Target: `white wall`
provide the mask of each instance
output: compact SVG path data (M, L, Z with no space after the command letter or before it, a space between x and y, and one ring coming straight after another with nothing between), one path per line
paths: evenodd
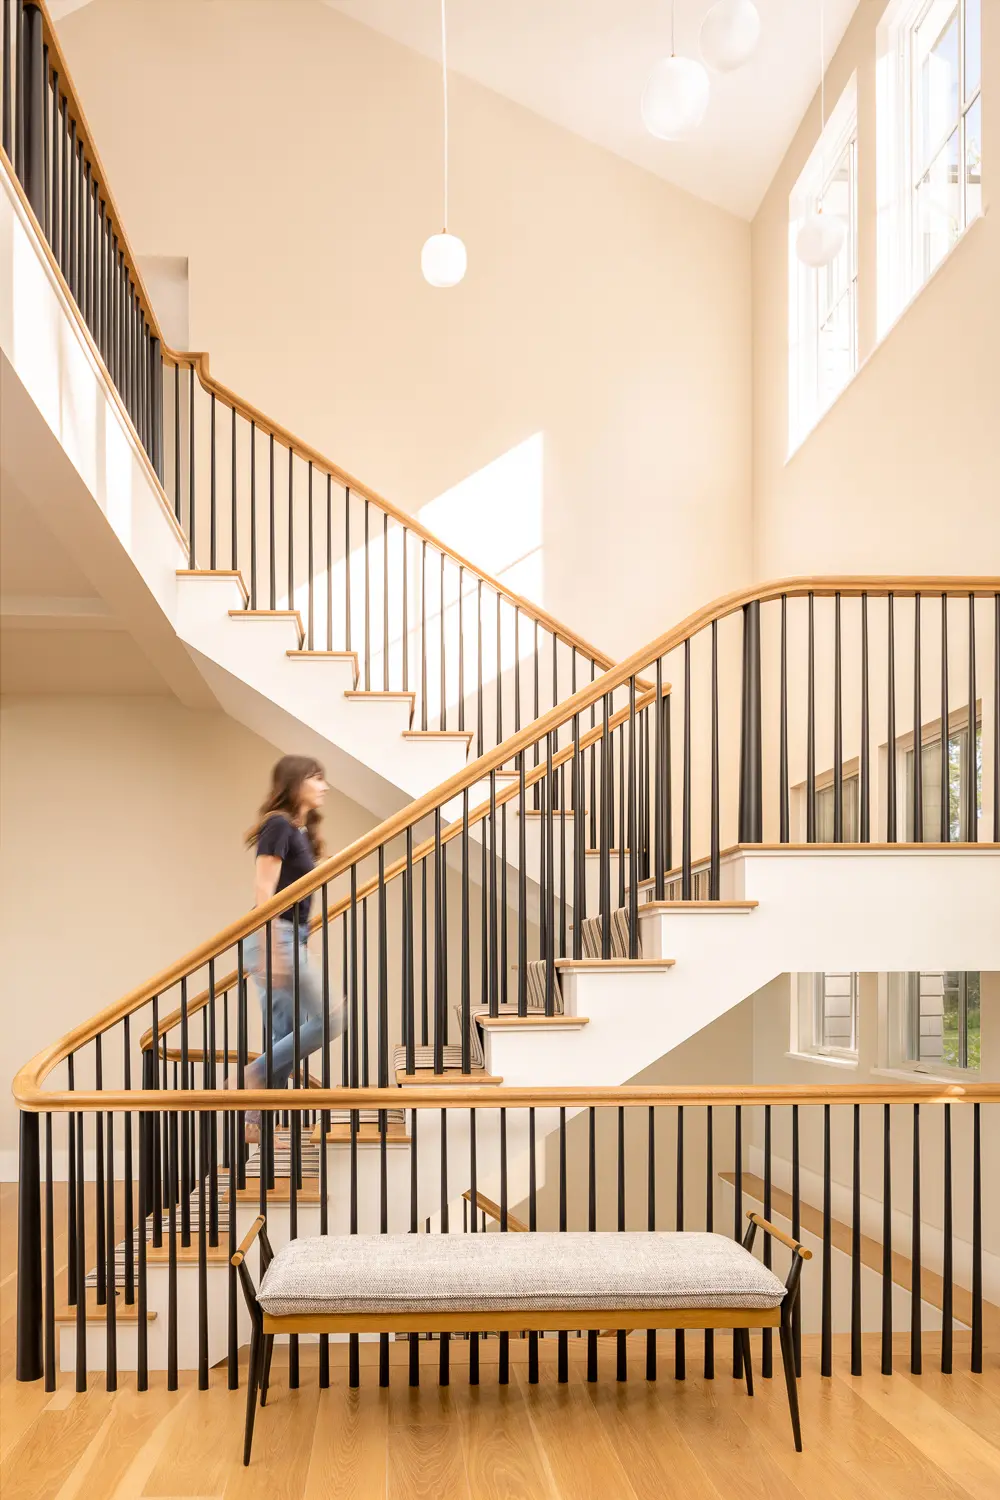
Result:
M788 458L788 197L819 136L819 98L808 111L753 221L754 501L754 573L763 579L795 573L997 573L1000 569L1000 507L995 503L1000 434L995 418L1000 400L1000 367L995 355L1000 336L1000 223L988 212L976 222L880 345L876 346L876 31L888 0L862 0L828 69L827 100L832 104L857 71L859 179L859 346L863 367L805 442ZM988 210L1000 162L1000 114L990 103L1000 88L1000 5L982 5L982 69L984 98L983 201Z
M3 953L4 1078L0 1107L0 1177L12 1177L18 1113L7 1089L14 1073L34 1054L248 910L252 904L252 857L242 839L266 793L276 750L221 713L187 711L171 698L38 696L3 698L0 710L0 949ZM327 846L341 847L370 827L370 816L334 792L324 810Z
M541 433L539 560L517 574L523 590L604 648L624 655L700 602L746 580L749 569L750 409L749 227L460 76L452 78L451 226L467 243L471 265L464 285L448 294L428 288L419 276L419 246L440 224L440 75L436 64L310 0L145 0L97 0L63 22L60 34L136 253L189 258L191 338L221 379L412 513ZM454 523L480 563L497 569L515 563L505 531L509 507L487 478L465 490L460 520L436 517L446 535Z

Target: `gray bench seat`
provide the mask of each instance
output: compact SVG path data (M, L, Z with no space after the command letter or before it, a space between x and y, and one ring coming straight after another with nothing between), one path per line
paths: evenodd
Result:
M238 1272L252 1325L243 1462L250 1463L256 1405L265 1403L275 1336L314 1334L495 1332L565 1332L611 1326L621 1335L635 1329L733 1329L749 1395L753 1394L750 1329L778 1330L795 1447L801 1451L792 1321L797 1303L801 1268L811 1251L751 1210L743 1244L723 1235L703 1232L545 1232L324 1236L295 1239L275 1253L268 1238L265 1218L259 1215L230 1260ZM751 1254L757 1229L792 1250L792 1263L785 1284ZM258 1236L263 1277L257 1292L245 1258ZM418 1343L410 1346L410 1382L419 1383ZM356 1343L352 1345L350 1384L359 1380ZM389 1363L380 1357L380 1383L389 1383ZM480 1378L470 1356L470 1381Z
M491 1234L327 1236L294 1240L276 1252L264 1276L257 1299L268 1316L517 1311L592 1311L713 1308L772 1309L785 1298L785 1284L738 1242L721 1234L685 1232Z

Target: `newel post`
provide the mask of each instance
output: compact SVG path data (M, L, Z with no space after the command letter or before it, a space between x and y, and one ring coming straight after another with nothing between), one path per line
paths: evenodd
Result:
M20 1115L18 1211L17 1329L16 1342L16 1377L18 1381L34 1381L42 1377L42 1273L39 1115L22 1111Z
M761 665L760 660L760 601L754 600L743 606L743 635L741 713L739 821L738 841L742 844L761 843L763 835L762 795Z

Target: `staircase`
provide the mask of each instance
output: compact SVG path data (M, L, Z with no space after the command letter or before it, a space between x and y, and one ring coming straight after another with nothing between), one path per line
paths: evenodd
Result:
M0 289L5 465L183 699L203 694L278 747L315 752L335 785L384 820L364 837L40 1054L19 1072L26 1259L41 1272L40 1183L52 1184L52 1116L68 1117L74 1308L46 1299L47 1365L168 1371L231 1362L246 1331L229 1255L262 1208L273 1245L300 1234L454 1229L469 1201L492 1205L509 1231L511 1205L535 1201L545 1182L545 1142L563 1139L575 1112L623 1099L628 1081L783 972L1000 967L1000 578L787 578L711 602L618 665L212 379L205 356L166 350L81 114L79 174L99 191L89 252L60 236L54 174L28 150L21 175L0 161L0 259L13 270ZM283 1091L240 1088L258 1028L243 969L243 943L308 890L317 892L310 953L326 977L330 1013L344 998L348 1028ZM942 727L980 748L955 796L940 746ZM243 1150L243 1110L272 1111L260 1153ZM115 1246L115 1184L123 1171L135 1230ZM85 1260L86 1180L95 1179L98 1263ZM105 286L101 248L117 237L121 285ZM36 1279L26 1275L22 1326L29 1340ZM44 37L76 109L54 33Z

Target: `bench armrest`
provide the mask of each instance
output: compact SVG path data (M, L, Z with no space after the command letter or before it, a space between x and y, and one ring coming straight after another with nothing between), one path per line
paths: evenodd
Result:
M812 1258L812 1252L799 1242L772 1223L750 1209L746 1216L749 1221L764 1232L784 1245L804 1261Z
M231 1258L231 1263L235 1268L240 1266L250 1248L260 1233L265 1228L266 1222L265 1216L258 1216L253 1223L239 1246Z

